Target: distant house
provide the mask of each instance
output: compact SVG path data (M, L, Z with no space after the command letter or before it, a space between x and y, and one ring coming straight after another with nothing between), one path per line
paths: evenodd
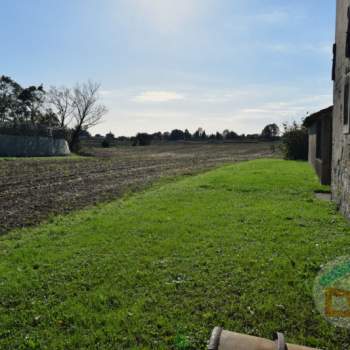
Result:
M333 106L331 106L307 117L304 122L304 126L308 129L309 137L309 153L308 157L310 164L312 164L316 171L322 184L327 185L331 185L332 163L332 122Z

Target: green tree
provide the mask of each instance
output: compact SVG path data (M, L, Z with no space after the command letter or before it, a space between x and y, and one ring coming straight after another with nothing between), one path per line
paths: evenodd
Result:
M138 133L134 139L133 142L133 146L147 146L151 145L152 141L152 135L151 135L147 133Z
M263 139L267 139L269 140L274 139L278 137L280 133L279 127L274 123L266 126L265 127L262 131L261 136Z
M191 140L192 136L188 129L186 129L184 133L184 136L185 140Z
M5 76L1 76L0 79L0 121L2 124L7 123L13 123L16 118L17 114L16 113L19 108L20 102L18 99L18 97L21 93L23 89L21 86L9 77Z
M198 128L196 132L193 135L193 139L198 140L202 139L203 137L203 135L204 133L206 138L205 130L204 129L200 127L201 128Z
M12 79L10 77L2 76L0 78L0 123L3 124L15 126L23 124L29 124L33 126L43 125L48 126L57 126L57 117L52 109L46 107L46 93L42 85L38 86L32 86L24 88Z
M231 140L239 138L239 136L236 132L232 131L228 131L230 132L226 133L226 137L225 138L229 140Z
M175 129L171 131L170 136L170 140L174 141L183 140L185 139L185 135L183 131L178 129Z
M111 132L110 132L106 134L105 139L109 141L111 141L115 140L115 135Z
M220 132L216 132L215 138L217 139L215 140L223 140L223 136Z
M284 124L284 133L282 137L282 148L285 158L291 160L308 160L308 133L307 129L303 126L295 122L290 125Z

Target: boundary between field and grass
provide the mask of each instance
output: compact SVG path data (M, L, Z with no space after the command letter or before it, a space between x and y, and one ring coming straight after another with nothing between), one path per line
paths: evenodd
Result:
M84 156L72 153L72 154L64 156L52 156L32 157L0 157L0 161L52 161L71 160L80 160L92 158L90 157Z

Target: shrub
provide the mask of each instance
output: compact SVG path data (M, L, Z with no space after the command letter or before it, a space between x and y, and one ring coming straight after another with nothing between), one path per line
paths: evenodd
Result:
M143 146L147 146L151 145L153 137L152 136L152 135L145 133L138 133L133 141L133 146L138 146L136 145Z
M110 146L110 144L108 140L106 139L104 139L101 144L103 148L109 148Z
M284 134L282 138L282 149L285 159L292 160L308 160L308 132L305 127L300 125L295 122L292 123L294 124L290 125L284 124Z

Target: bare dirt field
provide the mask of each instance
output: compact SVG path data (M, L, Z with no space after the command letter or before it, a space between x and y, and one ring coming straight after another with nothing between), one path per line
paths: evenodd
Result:
M0 160L0 235L14 228L37 224L53 215L62 214L104 201L108 201L119 197L127 191L141 189L163 176L189 175L221 165L235 162L276 156L271 143L233 143L229 144L170 144L145 147L124 147L105 149L93 149L89 150L92 156L79 158L45 159L22 159Z

